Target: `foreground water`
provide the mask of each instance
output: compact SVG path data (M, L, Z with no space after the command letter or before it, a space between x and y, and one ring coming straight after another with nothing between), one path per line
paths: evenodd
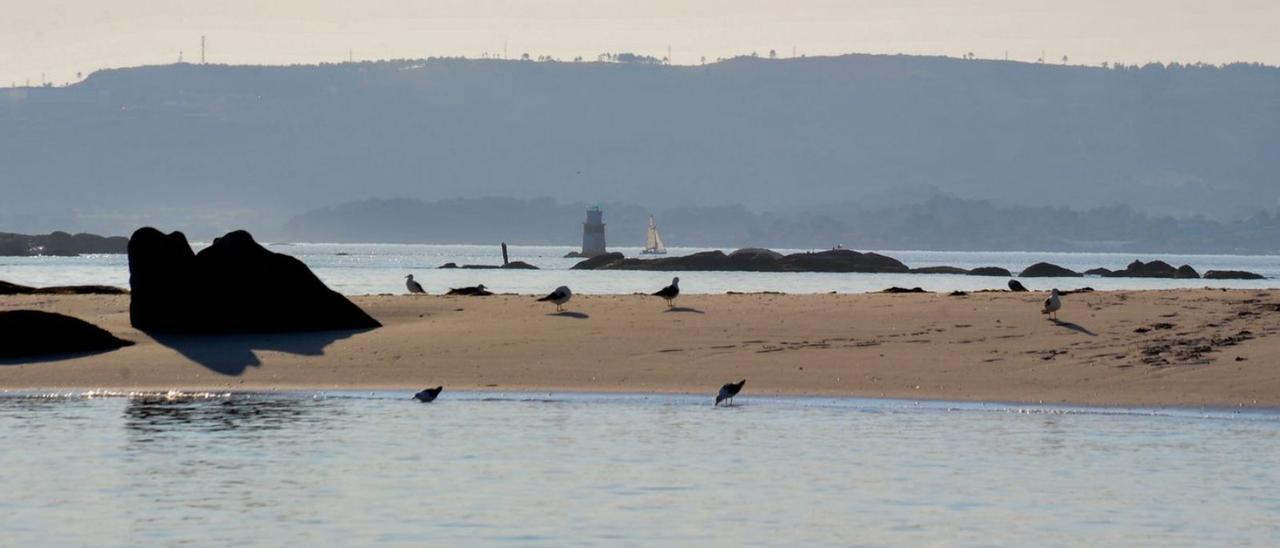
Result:
M403 276L412 272L429 293L440 293L450 288L483 283L499 293L543 294L560 285L568 285L579 294L628 294L639 291L652 292L668 283L674 272L569 271L578 260L562 257L575 248L564 246L511 246L511 259L525 261L543 269L536 271L437 269L443 263L501 265L498 246L381 244L270 244L272 250L300 258L331 288L348 295L404 292ZM1093 287L1097 289L1160 289L1198 287L1280 288L1280 256L1160 255L1096 253L963 252L890 251L879 251L914 267L945 265L966 268L998 265L1016 273L1035 262L1048 261L1080 272L1097 266L1120 270L1132 260L1163 260L1176 266L1188 263L1202 273L1208 270L1249 270L1273 279L1252 281L1176 280L1122 278L1043 278L1024 281L1032 289ZM680 273L683 292L695 294L772 291L795 293L854 293L878 291L892 286L917 287L940 292L1004 288L1007 279L958 275L703 272ZM0 257L0 280L35 286L94 284L128 286L127 258L122 255L98 255L79 257ZM703 249L673 248L668 256L687 254ZM639 256L639 248L617 248L628 256ZM788 253L806 250L779 250Z
M880 400L741 397L736 408L711 408L706 397L603 395L512 395L448 392L434 404L419 404L398 393L324 394L142 395L130 397L12 395L0 397L0 475L0 537L9 545L110 544L343 544L381 542L419 545L534 544L754 545L913 544L1276 545L1280 532L1280 414L1180 410L1131 410L905 402Z

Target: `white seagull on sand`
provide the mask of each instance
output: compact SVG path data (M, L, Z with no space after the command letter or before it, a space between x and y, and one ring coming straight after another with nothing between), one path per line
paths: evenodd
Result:
M667 300L669 308L674 306L674 301L680 292L678 285L680 278L675 276L672 281L671 285L665 287L652 295L661 297Z
M406 286L409 293L414 294L424 294L425 292L422 286L418 282L414 281L414 276L410 274L406 276Z
M572 296L571 290L566 286L560 286L551 293L536 300L540 302L550 302L556 305L558 312L563 310L562 305L568 302Z
M1043 305L1042 314L1052 314L1052 319L1057 320L1057 311L1061 308L1062 304L1060 298L1060 294L1057 288L1052 289L1050 297L1045 300Z

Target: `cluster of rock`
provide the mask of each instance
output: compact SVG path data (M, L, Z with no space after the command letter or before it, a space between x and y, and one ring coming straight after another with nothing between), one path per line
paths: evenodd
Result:
M785 255L766 249L746 248L727 254L717 250L697 253L685 256L654 259L625 258L621 253L609 253L585 260L571 268L581 270L641 270L664 271L743 271L766 272L832 272L907 273L911 270L898 260L874 253L861 253L850 250L833 250L820 252Z
M128 242L131 295L130 317L132 325L143 331L195 334L340 330L379 328L379 323L342 295L329 289L299 259L269 251L257 243L247 231L236 231L226 234L198 253L194 253L181 231L165 234L147 226L136 231Z
M128 239L123 237L106 237L85 233L74 234L59 231L44 235L28 235L12 233L0 233L0 256L77 256L83 254L122 254L126 252Z
M954 274L980 276L1013 277L1013 272L1001 267L984 267L969 269L947 266L933 266L912 269L894 258L870 252L864 253L842 249L785 255L767 249L745 248L726 254L720 251L707 251L684 256L655 259L628 258L617 252L600 255L577 263L571 268L579 270L711 271L794 272ZM1199 279L1201 274L1187 264L1176 268L1162 261L1135 261L1122 270L1094 269L1081 273L1050 263L1042 262L1029 266L1020 273L1018 277L1081 277L1085 276ZM1263 279L1259 274L1236 271L1209 271L1204 275L1204 279Z
M449 262L442 265L437 269L502 269L525 270L538 270L538 267L522 261L512 261L502 265L475 265L473 264L459 265L453 262Z
M117 338L106 330L79 319L59 314L33 310L0 311L0 332L5 335L0 346L0 359L28 358L39 356L109 351L135 343Z

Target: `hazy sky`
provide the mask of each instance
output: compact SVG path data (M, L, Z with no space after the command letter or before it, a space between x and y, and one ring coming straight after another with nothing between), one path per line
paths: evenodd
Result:
M505 41L510 57L546 55L593 58L602 51L627 51L663 56L670 45L676 64L775 48L780 56L856 52L960 55L972 51L980 57L1034 60L1042 54L1056 63L1066 54L1072 63L1172 61L1217 63L1241 60L1280 64L1280 0L772 0L35 0L0 0L0 86L40 82L42 72L49 81L62 83L99 68L174 62L182 50L187 61L199 61L201 35L208 35L208 62L263 64L307 63L346 60L349 48L360 59L501 53Z

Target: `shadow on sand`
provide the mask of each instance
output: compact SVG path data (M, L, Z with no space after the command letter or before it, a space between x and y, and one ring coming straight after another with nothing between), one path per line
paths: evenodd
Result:
M1096 336L1096 333L1093 332L1084 327L1072 322L1066 322L1055 319L1050 319L1051 322L1060 327L1062 327L1091 336Z
M314 332L212 335L186 335L155 333L147 333L157 342L178 352L187 358L213 371L224 375L235 376L241 375L249 366L258 367L262 363L255 354L255 350L274 351L306 356L321 356L329 344L369 330L339 330Z
M547 314L547 316L557 317L561 317L579 319L588 319L589 315L580 312L564 311L563 312L551 313Z
M705 314L705 312L701 310L695 308L687 307L680 307L671 307L665 310L665 312L688 313Z

